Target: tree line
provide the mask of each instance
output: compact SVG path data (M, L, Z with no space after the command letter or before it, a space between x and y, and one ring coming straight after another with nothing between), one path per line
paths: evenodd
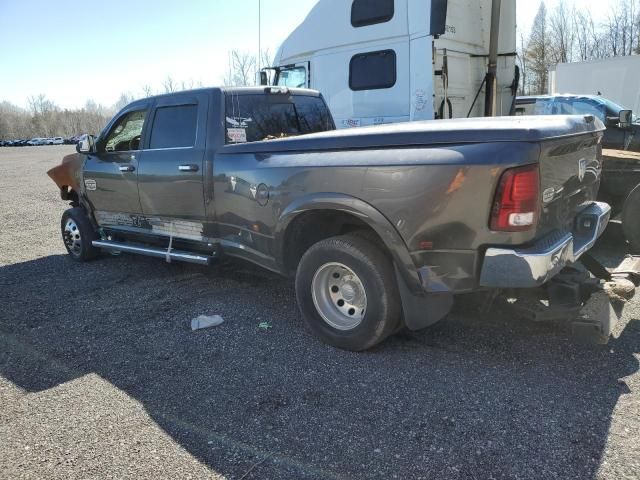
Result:
M565 0L561 0L550 12L543 0L534 20L530 34L526 37L521 33L519 37L518 54L518 61L521 73L520 94L531 95L548 93L549 70L558 64L640 54L640 0L616 0L605 19L596 22L590 11L580 6L580 2L570 4Z
M143 85L137 93L123 92L115 104L108 106L101 105L89 99L82 108L73 109L61 108L43 94L33 96L28 99L26 109L6 101L0 102L0 140L27 139L41 137L48 138L60 136L66 138L85 133L98 134L115 114L122 108L137 99L150 97L157 94L170 93L204 87L203 82L192 80L179 80L168 75L160 84L160 89L155 89L149 85ZM227 86L255 85L258 65L265 66L272 65L268 50L261 53L260 63L256 56L250 53L233 50L229 54L229 63L222 79L222 83Z

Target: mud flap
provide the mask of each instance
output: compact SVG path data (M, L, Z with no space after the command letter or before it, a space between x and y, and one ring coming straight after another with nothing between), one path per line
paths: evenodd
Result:
M429 327L435 324L447 316L451 310L453 306L454 299L452 294L448 292L444 292L436 294L431 294L417 295L411 292L404 279L395 265L396 278L401 298L404 322L407 328L412 331L418 331Z

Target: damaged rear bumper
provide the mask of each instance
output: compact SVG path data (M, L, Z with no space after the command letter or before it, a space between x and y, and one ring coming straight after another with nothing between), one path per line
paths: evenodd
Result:
M574 231L565 233L554 233L540 240L530 247L521 249L489 248L486 252L481 272L480 285L487 288L533 288L538 287L546 283L559 273L568 265L577 261L585 253L591 249L607 227L611 216L611 208L607 203L594 202L577 216Z

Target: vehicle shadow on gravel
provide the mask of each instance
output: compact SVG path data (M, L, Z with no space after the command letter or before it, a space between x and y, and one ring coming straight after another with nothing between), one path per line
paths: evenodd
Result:
M623 379L637 372L640 347L640 318L630 318L622 335L605 348L573 345L562 332L550 326L521 323L498 312L476 317L458 313L428 331L394 337L371 352L355 355L322 345L302 328L291 282L236 261L207 269L134 257L106 258L81 266L60 255L0 268L0 374L27 392L39 392L94 372L141 403L152 419L193 456L229 478L254 478L513 478L595 478L601 465L614 409L621 396L630 393ZM226 322L216 329L190 332L190 319L200 314L221 314Z

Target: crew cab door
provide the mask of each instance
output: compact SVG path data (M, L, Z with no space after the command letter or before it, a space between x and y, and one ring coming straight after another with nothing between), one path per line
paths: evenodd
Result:
M106 134L97 141L96 153L88 155L84 168L84 185L87 196L93 207L97 221L101 226L118 228L134 226L141 211L138 192L138 170L142 139L145 134L149 112L149 102L138 102L121 113L109 126Z
M157 100L152 109L149 119L149 133L145 142L145 148L139 163L138 176L138 187L142 211L149 227L156 234L199 241L203 239L203 231L206 218L204 192L204 159L206 143L206 126L209 103L207 94L188 92L182 95L175 95Z

